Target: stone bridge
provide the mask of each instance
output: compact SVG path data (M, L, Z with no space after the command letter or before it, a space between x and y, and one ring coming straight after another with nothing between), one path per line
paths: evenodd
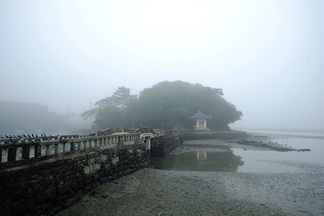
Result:
M241 138L247 135L242 133L223 132L202 134L187 130L178 130L156 131L149 128L140 128L133 130L121 128L110 128L93 134L71 135L62 135L52 136L44 134L40 136L34 135L4 136L0 138L0 216L21 215L52 215L77 202L81 197L100 185L149 166L150 155L155 156L165 156L175 148L181 145L183 140L199 139L232 138Z
M93 134L71 135L62 135L52 136L44 134L40 136L34 135L7 136L0 139L0 216L19 215L53 215L65 208L75 203L83 196L99 185L126 175L143 168L148 167L151 144L151 140L157 139L162 140L165 138L178 136L178 130L156 132L148 128L140 128L136 130L132 130L121 128L110 128Z

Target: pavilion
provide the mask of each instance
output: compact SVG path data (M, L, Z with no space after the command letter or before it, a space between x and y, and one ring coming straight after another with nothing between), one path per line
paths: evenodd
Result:
M212 119L213 117L209 115L203 113L199 110L196 114L191 116L191 117L189 118L197 120L196 121L196 125L194 125L194 129L199 130L205 130L209 129L207 127L207 120Z

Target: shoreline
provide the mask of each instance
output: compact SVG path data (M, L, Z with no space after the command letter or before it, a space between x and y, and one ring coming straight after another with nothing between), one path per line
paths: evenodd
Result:
M318 178L310 178L308 172L301 173L273 174L221 172L178 171L147 169L143 169L132 174L100 186L81 199L77 204L57 214L57 216L80 215L80 216L93 215L114 215L118 216L133 215L185 215L288 215L320 215L324 214L323 205L324 200L323 193L324 189L320 181L324 174L319 174Z
M261 136L266 136L271 139L286 138L302 138L319 139L324 139L324 133L319 133L322 135L317 135L307 134L307 132L306 132L302 134L296 134L290 132L278 131L278 133L275 132L277 131L258 131L260 132L254 131L245 131L246 133L256 137Z
M250 150L260 150L267 151L265 150L274 151L310 151L310 149L302 148L304 149L297 149L289 146L285 146L280 144L276 142L271 141L276 138L271 138L263 136L254 136L249 138L239 139L226 140L222 139L213 139L195 140L191 140L185 141L184 140L183 145L188 146L197 146L195 147L202 145L202 146L221 147L227 147L239 149Z
M262 173L227 171L186 171L154 169L147 168L100 186L85 196L75 205L57 214L59 216L78 215L82 216L91 215L114 215L118 216L137 215L157 215L161 216L174 215L263 215L324 215L324 186L322 180L324 176L324 165L299 162L290 162L289 166L298 167L301 172L273 173ZM262 147L248 146L225 140L186 140L183 147L178 147L170 153L176 155L192 151L225 151L229 148L235 148L251 150L260 151L275 151ZM258 140L267 140L275 138L269 137L259 137Z

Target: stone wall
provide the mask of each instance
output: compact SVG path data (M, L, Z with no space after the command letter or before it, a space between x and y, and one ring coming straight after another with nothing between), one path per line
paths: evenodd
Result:
M170 136L163 136L157 137L151 140L151 154L152 156L163 157L165 156L177 147L182 145L182 142L179 136L180 135L172 135Z
M0 216L15 215L52 215L77 202L83 195L88 193L91 189L95 188L99 185L131 173L135 171L148 166L149 159L149 155L145 148L145 144L124 146L117 148L107 148L103 149L99 148L78 151L73 154L64 155L46 160L21 166L8 167L0 171Z

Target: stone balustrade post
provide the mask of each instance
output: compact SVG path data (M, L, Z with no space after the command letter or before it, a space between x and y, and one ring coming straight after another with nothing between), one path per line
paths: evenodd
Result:
M34 157L37 158L41 156L41 146L38 144L34 146Z
M15 161L16 161L16 155L17 147L13 146L10 146L8 149L8 162Z
M64 142L63 145L63 153L67 152L66 151L66 142Z
M70 150L71 152L75 151L75 143L74 142L70 142Z
M50 146L52 145L46 145L45 148L45 155L50 155Z
M30 146L23 146L22 155L22 159L29 159L30 155Z
M94 143L95 147L98 147L98 140L96 139L95 141L94 139Z
M59 143L58 143L54 145L54 152L55 154L59 154Z

